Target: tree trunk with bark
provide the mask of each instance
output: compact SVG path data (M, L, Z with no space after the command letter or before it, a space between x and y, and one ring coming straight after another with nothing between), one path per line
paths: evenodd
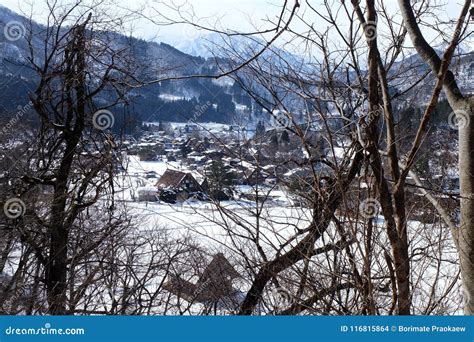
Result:
M57 173L51 210L50 229L50 245L48 261L46 268L46 284L49 309L49 313L53 315L66 315L67 301L66 293L67 289L68 255L69 228L67 213L69 185L69 181L77 148L85 126L85 36L85 28L87 22L72 30L72 39L65 51L64 94L68 99L66 103L66 120L64 133L65 146Z
M474 95L464 96L458 86L453 73L449 69L444 77L443 88L458 123L459 135L459 169L461 204L461 214L460 227L453 237L457 245L460 261L461 274L464 292L466 314L474 314L474 124L473 120L474 106ZM440 72L442 60L424 38L415 17L412 6L409 0L398 0L408 33L416 50L436 75ZM463 8L458 23L463 24L469 10L471 0L465 0Z

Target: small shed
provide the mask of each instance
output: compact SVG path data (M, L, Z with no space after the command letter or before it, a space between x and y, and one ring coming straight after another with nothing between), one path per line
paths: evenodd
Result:
M151 186L146 186L144 187L139 187L137 190L138 197L138 201L143 202L154 202L158 200L158 193L156 188Z

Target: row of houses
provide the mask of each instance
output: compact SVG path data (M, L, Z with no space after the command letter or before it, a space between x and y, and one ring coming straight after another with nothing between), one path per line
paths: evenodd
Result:
M305 153L299 145L291 140L288 136L284 137L282 131L273 130L264 135L247 140L243 140L236 135L229 132L218 135L197 134L193 127L188 128L171 134L164 132L152 132L127 146L129 154L135 154L139 156L141 161L158 161L172 164L178 162L181 169L193 171L189 172L168 169L154 184L150 181L157 177L156 173L146 173L145 177L149 180L148 185L138 189L138 199L144 201L163 200L169 202L181 201L193 197L200 199L205 199L209 196L206 177L218 163L220 171L231 177L233 186L257 186L276 187L281 181L288 182L295 178L309 176L309 170L298 167L295 163L304 163ZM243 193L249 200L253 200L251 193Z

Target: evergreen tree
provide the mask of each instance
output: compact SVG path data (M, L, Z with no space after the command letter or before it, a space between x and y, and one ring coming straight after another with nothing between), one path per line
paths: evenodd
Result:
M281 135L280 140L281 142L285 144L289 144L290 143L290 139L289 134L287 130L284 130Z
M265 133L265 126L263 122L261 121L259 121L256 126L256 130L255 135L257 137L263 136Z
M214 160L209 166L206 171L206 175L209 189L209 196L214 199L219 201L224 200L230 199L233 195L235 182L236 182L236 175L231 171L229 166L224 165L222 161L218 160Z

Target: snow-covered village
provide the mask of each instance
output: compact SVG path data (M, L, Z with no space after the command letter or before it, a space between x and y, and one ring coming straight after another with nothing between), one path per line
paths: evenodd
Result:
M449 6L432 2L324 1L316 6L309 1L272 1L269 9L258 2L242 4L242 12L253 13L256 22L244 29L240 15L216 22L197 19L214 10L231 12L236 0L218 10L211 0L199 2L119 1L117 8L110 1L82 0L71 2L46 0L23 7L10 3L0 5L0 189L0 315L365 315L469 315L474 313L474 185L473 104L474 96L474 10L468 1Z

